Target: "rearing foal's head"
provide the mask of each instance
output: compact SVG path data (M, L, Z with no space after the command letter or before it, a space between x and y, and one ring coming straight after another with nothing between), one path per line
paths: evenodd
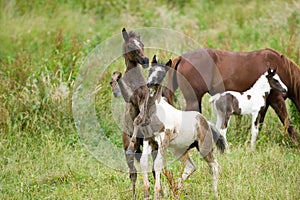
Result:
M140 35L138 35L131 31L128 34L125 28L123 28L122 33L124 41L123 46L123 55L126 61L127 68L128 67L135 67L137 64L138 63L142 65L145 68L149 66L149 59L145 56L144 51L144 45L140 40ZM130 64L131 64L131 66L127 66Z
M164 64L158 63L156 59L156 55L154 55L152 60L151 63L151 68L150 68L147 80L147 85L150 91L150 97L153 97L157 94L161 92L161 89L163 80L171 66L172 62L171 58L166 64Z

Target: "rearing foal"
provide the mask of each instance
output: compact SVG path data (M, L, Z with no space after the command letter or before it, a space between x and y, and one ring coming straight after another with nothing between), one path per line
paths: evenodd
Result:
M124 129L122 135L123 147L125 151L126 159L127 164L129 168L130 178L132 182L132 198L135 199L135 186L137 177L137 173L136 169L134 165L134 156L138 160L140 159L141 147L143 143L143 135L142 131L137 127L146 121L146 117L145 112L147 108L147 103L149 94L146 82L138 66L139 63L144 67L148 67L149 63L149 59L145 56L144 51L144 45L140 40L140 36L132 32L127 33L126 29L123 27L122 33L124 41L123 46L123 56L125 60L126 68L123 78L123 82L126 83L126 89L120 90L126 102L126 108L124 118Z

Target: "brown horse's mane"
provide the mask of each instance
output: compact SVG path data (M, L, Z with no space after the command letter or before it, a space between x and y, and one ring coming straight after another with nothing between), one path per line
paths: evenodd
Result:
M296 101L300 101L300 67L292 60L291 59L284 56L283 57L286 64L287 62L287 67L290 74L292 86L293 93L296 99L293 100Z
M283 55L277 51L271 48L266 48L266 50L272 51L274 53L278 56L283 57Z

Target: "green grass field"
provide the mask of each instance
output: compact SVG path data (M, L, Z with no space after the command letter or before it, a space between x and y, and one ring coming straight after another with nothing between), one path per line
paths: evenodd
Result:
M285 1L278 0L270 1L187 0L129 1L110 0L42 1L1 0L0 5L0 199L131 199L131 184L128 174L114 170L92 156L82 142L74 124L72 108L72 97L74 93L74 86L80 67L95 47L116 34L120 34L123 26L129 30L147 27L166 28L183 33L199 43L202 47L206 47L239 51L249 51L266 47L273 48L300 64L300 2L291 0ZM274 111L269 109L262 129L258 136L256 151L250 151L250 118L233 117L228 131L231 153L227 155L216 154L220 167L219 187L218 189L219 199L300 199L300 158L299 153L290 140ZM112 105L113 99L108 81L113 70L123 70L124 60L120 57L100 76L95 98L97 115L102 117L99 123L104 133L116 147L121 147L121 129L116 127L117 121L113 118ZM209 168L194 150L192 156L198 168L185 184L179 199L213 199ZM287 101L293 122L299 134L299 114L291 102ZM209 119L214 118L206 97L203 114ZM137 189L138 200L143 198L142 178L139 174ZM177 161L167 167L174 171L175 176L179 176L181 166ZM166 195L165 199L172 199L167 181L163 177L163 185ZM157 49L162 60L168 60L170 53ZM147 56L152 57L156 50L146 50Z

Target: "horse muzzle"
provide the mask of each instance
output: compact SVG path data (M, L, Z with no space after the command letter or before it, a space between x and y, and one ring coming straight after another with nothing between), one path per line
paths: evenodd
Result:
M287 94L287 89L283 88L281 91L282 94L285 95Z
M149 66L149 58L145 57L144 57L140 59L139 60L139 64L141 64L143 68L148 68Z

